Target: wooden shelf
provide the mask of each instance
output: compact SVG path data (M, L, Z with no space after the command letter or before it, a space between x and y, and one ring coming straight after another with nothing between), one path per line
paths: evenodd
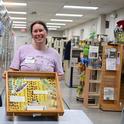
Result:
M100 96L100 93L97 93L89 92L89 94L87 95L92 96Z
M121 91L120 93L121 89L121 74L123 62L122 61L124 57L123 58L124 49L124 45L119 44L113 45L115 44L111 44L109 45L105 45L103 48L103 52L102 59L103 57L102 66L102 72L101 87L100 108L103 110L115 111L119 111L121 110L120 101ZM116 55L115 59L117 60L116 69L117 70L106 70L106 62L107 52L105 51L110 51L112 49L114 49L112 48L116 49L116 51L115 55ZM112 97L114 98L110 98L110 100L104 100L106 99L104 98L108 96L104 96L107 94L105 93L110 92L112 93L111 97ZM108 88L108 91L105 89ZM110 91L109 90L110 87ZM109 99L109 96L108 98Z
M86 75L84 89L85 94L84 95L84 101L83 105L88 108L101 108L102 110L113 111L121 111L122 106L124 106L124 82L124 75L122 72L123 69L124 71L124 55L123 57L124 49L124 45L122 44L115 44L117 45L112 44L110 45L105 45L103 46L102 61L102 67L101 69L93 68L90 67L86 68ZM115 50L116 48L116 58L117 62L116 66L116 70L106 70L106 63L107 51L114 48ZM112 95L108 95L109 91ZM91 98L91 103L89 102L90 100ZM122 105L119 104L121 103ZM92 101L93 100L95 101Z
M89 70L99 70L100 72L101 68L98 68L88 67Z
M101 81L101 69L96 69L89 67L87 68L86 69L86 75L84 89L84 94L85 92L84 97L84 101L83 103L86 108L99 108L100 98Z
M88 108L99 108L100 105L89 104Z
M93 83L100 84L101 80L89 80L90 83Z

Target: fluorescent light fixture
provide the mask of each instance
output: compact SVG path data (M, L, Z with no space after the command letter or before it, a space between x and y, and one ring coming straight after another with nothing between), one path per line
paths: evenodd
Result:
M98 7L94 7L84 6L76 6L66 5L62 8L73 9L81 9L94 10L98 9Z
M25 12L20 12L12 11L8 11L9 14L28 14Z
M22 3L10 2L3 2L4 5L8 5L12 6L10 5L15 6L27 6L27 3Z
M84 15L76 14L67 14L57 13L56 16L63 16L76 17L82 17Z
M26 18L22 17L9 17L13 20L26 20Z
M28 27L15 26L11 28L18 29L24 29Z
M13 21L14 24L26 24L28 22L22 21Z
M0 5L3 5L3 1L1 0L0 1Z
M73 22L73 20L69 20L61 19L51 19L51 21L55 21L64 22Z
M19 26L26 27L26 24L13 24L13 26L18 26L21 27Z
M67 24L63 23L45 23L48 25L63 25L63 26Z
M52 28L61 28L61 26L57 26L51 25L47 25L48 29L49 27Z
M57 30L57 28L48 28L48 30Z

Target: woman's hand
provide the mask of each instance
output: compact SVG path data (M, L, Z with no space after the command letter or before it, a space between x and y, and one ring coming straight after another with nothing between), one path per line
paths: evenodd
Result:
M6 75L7 71L19 71L16 69L10 69L8 70L3 72L2 77L4 79L6 79Z
M2 75L2 78L5 79L6 79L6 72L8 71L4 71Z

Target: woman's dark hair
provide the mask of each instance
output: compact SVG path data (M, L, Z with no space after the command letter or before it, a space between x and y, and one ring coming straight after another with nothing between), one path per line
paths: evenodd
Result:
M47 33L48 31L48 29L46 25L43 21L36 21L32 23L30 27L31 34L32 34L32 30L34 25L37 24L41 24L44 28L46 31Z

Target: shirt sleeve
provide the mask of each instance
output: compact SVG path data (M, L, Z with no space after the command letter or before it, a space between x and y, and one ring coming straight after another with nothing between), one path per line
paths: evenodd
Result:
M63 75L64 74L62 65L62 61L60 56L58 52L56 55L55 66L55 70L53 70L59 74L57 75Z
M15 54L11 63L10 68L14 69L18 69L19 71L20 67L20 49L18 49Z

